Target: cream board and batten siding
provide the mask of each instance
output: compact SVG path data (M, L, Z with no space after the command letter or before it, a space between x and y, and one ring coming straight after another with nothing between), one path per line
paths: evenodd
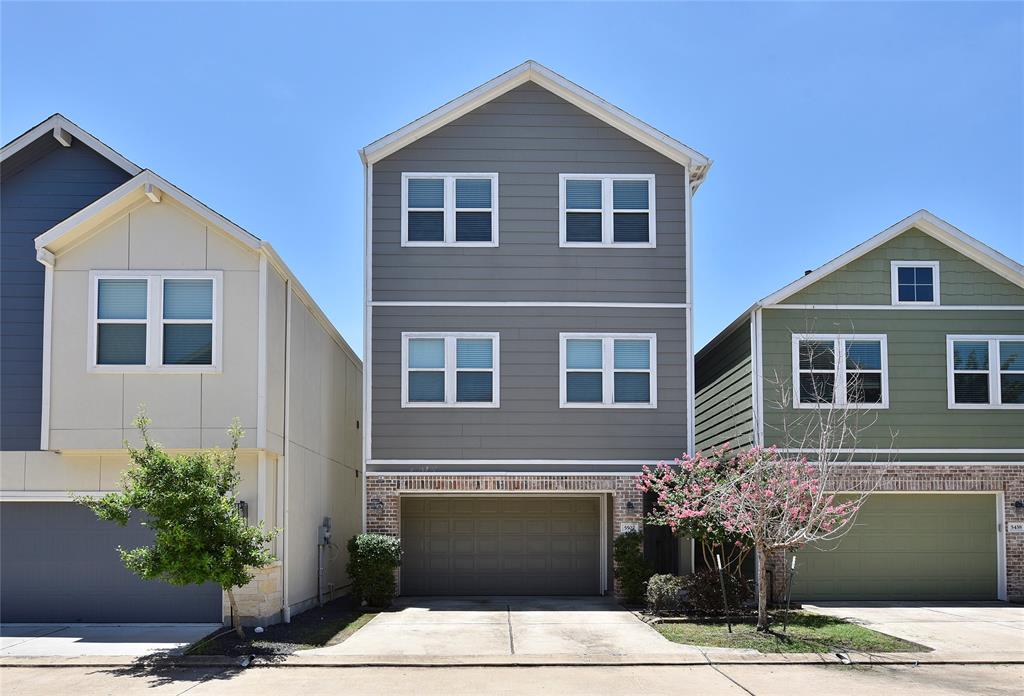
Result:
M395 470L400 461L474 462L473 471L510 467L512 461L650 461L677 456L687 450L687 187L685 168L543 88L528 81L371 165L368 196L371 207L368 331L372 361L369 470ZM406 331L496 331L500 333L501 379L500 409L401 409L401 332ZM658 333L658 408L654 409L559 409L559 337L560 332L613 333ZM497 248L401 247L401 173L430 172L497 171L501 237ZM657 248L563 248L559 246L559 175L570 173L655 175ZM543 465L552 471L569 470L575 463Z

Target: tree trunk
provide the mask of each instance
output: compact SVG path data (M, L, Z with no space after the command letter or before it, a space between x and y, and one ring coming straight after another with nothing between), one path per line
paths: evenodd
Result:
M758 544L755 549L757 564L758 617L757 630L760 632L767 632L769 625L767 609L768 596L767 567L767 556L762 545Z
M239 639L244 640L245 638L245 634L241 624L240 616L232 588L228 588L226 591L228 596L231 609L232 625Z

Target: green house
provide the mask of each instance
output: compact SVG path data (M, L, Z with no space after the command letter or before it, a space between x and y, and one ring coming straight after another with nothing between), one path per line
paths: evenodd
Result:
M751 306L695 355L696 448L774 446L792 455L835 462L847 491L873 489L848 535L824 548L799 549L792 597L804 600L1024 600L1024 267L926 211L919 211ZM834 433L826 453L816 444L823 425ZM776 592L784 585L782 559L773 559Z

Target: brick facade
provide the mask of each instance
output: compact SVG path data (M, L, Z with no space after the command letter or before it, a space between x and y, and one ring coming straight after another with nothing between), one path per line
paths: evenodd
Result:
M837 490L863 490L877 484L876 490L887 492L1003 492L1003 525L1005 544L1006 580L1007 600L1012 601L1024 601L1024 533L1009 533L1006 529L1007 523L1024 521L1024 508L1014 508L1014 502L1024 500L1024 462L1006 465L976 464L864 466L850 465L845 468L843 477L836 482ZM770 555L768 565L775 578L785 578L783 554ZM774 584L777 600L782 593L785 583L777 580ZM879 479L879 468L885 469Z
M432 475L368 474L366 482L367 492L367 532L401 536L401 495L435 493L439 495L452 494L549 494L556 493L575 494L591 492L610 495L611 526L609 540L620 532L623 526L631 523L640 524L642 517L642 494L635 488L635 477L602 475L584 476L507 475Z

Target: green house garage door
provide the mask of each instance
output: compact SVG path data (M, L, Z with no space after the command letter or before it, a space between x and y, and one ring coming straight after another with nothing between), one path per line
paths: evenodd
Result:
M401 593L408 595L590 595L599 593L600 541L599 500L596 496L555 498L523 495L512 497L495 495L484 497L403 497L401 501L401 535L403 550L401 573Z
M133 520L124 529L113 523L100 521L88 508L71 503L34 502L8 502L0 504L0 621L15 623L83 622L94 623L221 623L222 593L218 585L176 587L161 581L140 579L124 568L116 547L145 545L151 542L153 532Z
M805 600L996 600L998 579L996 496L988 494L876 494L869 499L858 514L855 527L837 543L830 543L827 550L804 549L797 552L798 573L793 586L793 599Z

